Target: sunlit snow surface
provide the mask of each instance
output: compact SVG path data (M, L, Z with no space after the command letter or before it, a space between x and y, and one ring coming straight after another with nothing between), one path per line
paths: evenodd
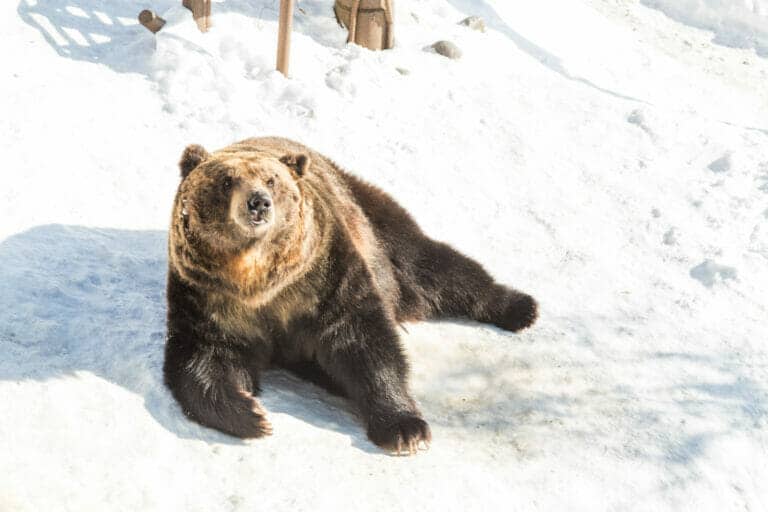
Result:
M297 3L289 80L274 71L278 0L229 0L213 3L214 27L203 36L178 1L14 0L0 5L4 49L0 87L0 510L200 510L713 510L765 510L768 505L768 79L765 1L568 0L398 0L395 50L377 53L344 44L345 34L334 22L330 0ZM167 226L182 147L195 141L213 149L242 138L271 133L301 140L396 196L428 232L481 261L498 279L530 292L541 302L541 318L534 328L517 335L470 323L410 323L402 335L412 360L412 388L435 434L431 450L414 457L390 457L368 443L362 426L344 402L281 372L267 375L262 398L276 432L269 439L241 442L187 421L162 384ZM156 38L135 22L137 12L149 6L169 21ZM422 50L441 38L455 42L465 55L456 62ZM480 34L456 23L471 13L484 17L489 30Z

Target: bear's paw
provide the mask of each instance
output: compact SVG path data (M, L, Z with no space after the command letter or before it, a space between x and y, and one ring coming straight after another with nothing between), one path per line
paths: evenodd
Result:
M369 426L368 436L371 441L382 448L397 455L415 455L419 449L427 449L431 440L431 433L429 425L421 418L411 413L407 413L390 421L386 421Z
M534 324L538 317L538 305L535 299L529 295L520 293L513 293L500 316L493 324L505 330L516 332L529 327Z

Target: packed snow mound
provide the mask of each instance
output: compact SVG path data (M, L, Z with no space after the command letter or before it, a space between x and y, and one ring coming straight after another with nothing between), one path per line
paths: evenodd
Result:
M660 10L672 18L692 26L712 31L716 34L714 41L719 44L740 48L754 48L758 54L768 58L768 0L642 0L643 4Z

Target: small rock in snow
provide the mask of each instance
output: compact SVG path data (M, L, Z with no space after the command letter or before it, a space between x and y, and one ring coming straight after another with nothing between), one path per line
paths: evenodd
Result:
M396 71L400 74L404 76L408 75L410 74L410 70L400 67L396 67Z
M481 17L477 16L469 16L458 23L461 25L467 26L468 28L482 32L486 32L486 26L484 21Z
M461 50L453 43L449 41L442 40L433 44L430 48L434 50L437 53L451 59L459 59L462 55Z

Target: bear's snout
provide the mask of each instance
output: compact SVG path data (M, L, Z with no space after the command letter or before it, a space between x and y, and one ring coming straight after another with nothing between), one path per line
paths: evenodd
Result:
M244 229L247 237L251 238L263 236L269 226L273 224L280 205L275 204L275 199L266 189L248 184L243 183L231 192L229 216L238 226Z
M249 211L253 214L263 214L270 210L272 206L272 201L270 195L264 192L258 191L252 193L248 198L246 204Z
M245 204L249 217L248 221L251 226L257 226L265 224L271 220L273 203L271 197L267 192L261 191L252 191L247 197Z

